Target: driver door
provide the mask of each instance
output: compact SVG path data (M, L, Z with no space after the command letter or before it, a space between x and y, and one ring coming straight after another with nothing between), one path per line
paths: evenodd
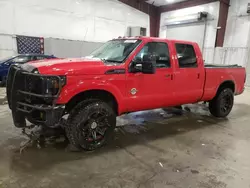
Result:
M167 42L163 41L155 41L151 42L148 42L134 58L131 63L135 61L141 61L142 64L144 55L150 56L154 56L156 60L156 72L153 74L144 74L140 72L133 73L133 72L128 73L127 78L127 107L129 112L149 109L153 109L171 105L173 104L174 91L173 74L173 63L170 57L169 46Z

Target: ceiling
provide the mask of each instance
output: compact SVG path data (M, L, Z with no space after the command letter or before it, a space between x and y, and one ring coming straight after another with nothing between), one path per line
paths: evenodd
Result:
M156 6L161 6L170 4L179 3L177 2L188 1L186 0L148 0L147 2L151 4L154 4Z

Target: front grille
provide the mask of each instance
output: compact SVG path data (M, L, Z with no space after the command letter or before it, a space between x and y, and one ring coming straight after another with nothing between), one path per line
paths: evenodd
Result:
M55 98L57 98L60 90L60 88L56 89L53 89L51 85L51 80L55 80L59 83L61 82L60 77L56 76L43 75L31 73L24 70L17 66L12 66L9 71L9 73L7 83L7 96L10 108L12 108L12 104L16 99L20 102L25 102L32 105L37 104L43 104L52 105Z

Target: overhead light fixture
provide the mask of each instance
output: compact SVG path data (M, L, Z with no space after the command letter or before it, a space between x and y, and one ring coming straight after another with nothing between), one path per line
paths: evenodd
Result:
M171 18L169 19L165 19L164 25L169 26L174 25L185 24L197 22L201 22L206 20L208 13L206 12L200 12L198 13L192 14L184 16Z
M166 0L166 2L170 3L174 2L174 0Z

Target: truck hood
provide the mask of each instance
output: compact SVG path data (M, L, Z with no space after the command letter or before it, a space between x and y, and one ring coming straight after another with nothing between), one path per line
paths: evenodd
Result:
M100 59L90 58L79 58L75 59L52 59L37 61L27 63L31 65L36 68L37 68L40 74L53 75L74 75L99 74L104 74L105 71L107 67Z

